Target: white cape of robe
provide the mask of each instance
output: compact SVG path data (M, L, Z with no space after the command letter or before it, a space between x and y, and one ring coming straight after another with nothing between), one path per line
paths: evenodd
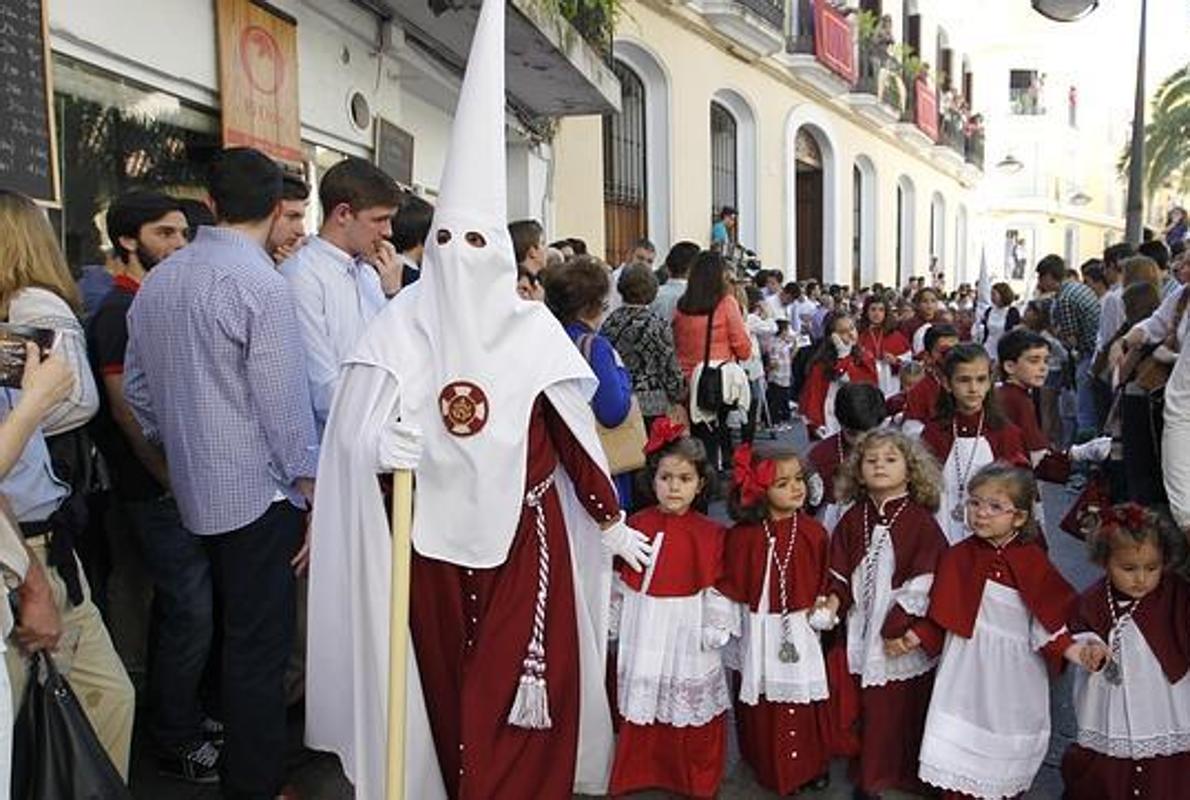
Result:
M352 362L343 369L323 441L312 524L312 552L308 612L306 745L338 754L360 800L378 800L384 796L385 772L391 540L383 499L376 477L378 433L398 403L398 385L392 373L380 366ZM611 717L604 688L607 618L610 595L611 560L602 547L598 527L575 498L572 484L560 466L556 472L557 486L568 529L576 599L582 694L575 792L600 795L606 792L612 754ZM446 797L431 733L416 660L410 638L405 746L406 798L433 800ZM606 470L606 460L596 434L592 411L575 380L548 385L545 394L591 458ZM463 485L457 491L472 492L475 488Z

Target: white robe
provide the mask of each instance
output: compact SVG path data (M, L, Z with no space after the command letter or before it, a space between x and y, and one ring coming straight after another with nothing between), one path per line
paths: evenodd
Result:
M308 624L306 745L336 753L359 798L382 798L384 793L389 631L390 531L377 478L377 433L399 402L397 382L389 371L376 366L356 363L346 365L332 406L322 450L313 520ZM571 543L583 684L575 789L584 793L602 794L606 788L612 753L610 713L603 687L608 597L610 593L610 558L603 552L597 526L575 501L573 488L559 468L559 491ZM406 798L433 800L446 796L431 733L413 646L410 638L405 744ZM605 464L587 401L570 383L547 387L547 397L597 464Z

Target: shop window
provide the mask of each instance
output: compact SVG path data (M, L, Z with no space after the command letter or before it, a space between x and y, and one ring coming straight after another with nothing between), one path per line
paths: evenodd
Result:
M54 109L59 145L60 172L62 184L62 210L53 215L60 231L67 259L72 269L103 262L106 243L105 214L111 199L132 189L155 188L177 196L203 197L206 169L220 146L218 118L214 112L55 53L53 59Z

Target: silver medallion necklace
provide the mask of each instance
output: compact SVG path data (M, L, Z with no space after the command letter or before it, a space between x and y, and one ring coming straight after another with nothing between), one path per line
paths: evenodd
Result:
M781 630L781 644L778 655L779 660L784 663L796 663L801 659L793 639L792 621L789 605L790 581L789 570L796 541L798 525L797 513L792 518L790 541L782 558L778 559L776 537L767 520L762 524L769 544L772 560L778 574Z
M966 482L971 475L979 440L982 435L985 415L982 409L979 415L976 432L969 452L965 469L961 466L962 457L960 453L955 452L954 467L958 488L958 500L951 512L950 516L956 522L961 523L965 521ZM952 450L958 447L959 437L957 415L952 421Z
M1116 603L1112 596L1110 584L1106 586L1107 604L1111 621L1111 627L1108 634L1108 645L1112 656L1104 668L1104 679L1113 686L1122 686L1123 678L1122 651L1122 636L1124 624L1131 619L1141 599L1135 599L1125 603L1120 603L1124 610L1117 612Z
M862 598L862 608L864 624L864 637L866 641L868 624L871 616L875 587L875 575L884 541L891 538L892 529L900 515L910 503L910 498L905 496L900 506L891 516L885 528L888 535L874 538L875 528L879 526L879 519L874 525L869 525L869 505L875 505L874 501L870 500L863 502L862 520L864 535L864 555L862 563L864 571L861 582Z

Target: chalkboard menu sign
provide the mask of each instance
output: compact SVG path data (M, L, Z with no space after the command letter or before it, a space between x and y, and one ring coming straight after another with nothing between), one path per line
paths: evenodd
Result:
M57 204L59 199L56 153L51 105L52 92L45 2L50 0L3 0L0 4L0 187L17 190L46 203Z
M413 135L381 117L376 117L375 124L376 133L375 154L375 163L383 171L404 187L412 187L414 139Z

